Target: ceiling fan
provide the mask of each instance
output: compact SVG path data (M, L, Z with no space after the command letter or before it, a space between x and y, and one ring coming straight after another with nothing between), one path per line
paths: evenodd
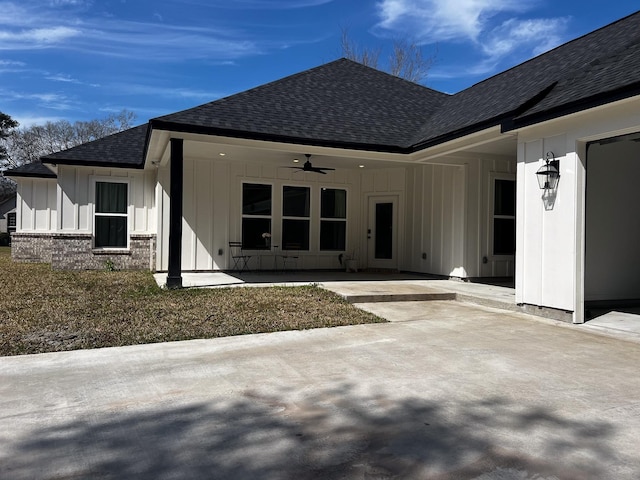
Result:
M299 170L306 172L311 172L315 173L326 174L327 171L331 171L335 170L334 168L322 167L313 167L310 161L311 154L305 154L306 160L302 167L286 167Z

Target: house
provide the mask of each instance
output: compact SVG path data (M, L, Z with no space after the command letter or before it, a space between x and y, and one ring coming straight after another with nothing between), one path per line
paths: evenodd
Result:
M9 235L16 230L16 196L14 195L6 198L0 202L0 246L4 246L8 245L10 239Z
M183 271L225 270L234 266L229 242L241 242L253 269L273 269L274 251L295 252L301 269L339 269L339 255L356 257L360 268L395 269L470 280L491 277L514 277L517 301L526 310L581 323L587 302L627 302L640 300L640 282L636 271L640 265L640 216L635 211L640 202L640 190L634 184L640 176L640 11L450 96L343 59L207 104L154 119L139 127L42 158L42 162L7 172L18 184L17 229L13 236L12 257L17 261L47 261L55 268L102 268L107 259L120 267L168 271L168 286L181 286Z

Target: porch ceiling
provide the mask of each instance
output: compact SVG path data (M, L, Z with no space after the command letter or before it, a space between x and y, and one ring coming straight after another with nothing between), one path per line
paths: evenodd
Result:
M172 135L172 137L181 137L185 139L184 148L184 154L186 158L208 159L223 159L229 162L238 161L265 164L284 167L302 165L306 159L304 154L312 154L311 161L315 166L319 166L342 169L359 169L361 164L366 168L384 168L413 163L415 159L408 155L344 149L250 140L193 134ZM168 135L158 135L156 139L155 152L163 151L162 164L169 160Z
M419 163L448 163L447 157L491 156L510 157L515 158L517 150L517 135L503 135L492 129L481 134L411 154L396 154L383 152L352 150L305 145L270 142L194 134L180 134L185 140L185 157L203 159L223 159L228 162L239 161L285 167L301 165L305 162L305 154L310 154L313 165L341 169L367 169L388 168ZM164 164L169 159L168 140L168 132L155 132L152 141L153 151L158 152L163 151L162 160Z

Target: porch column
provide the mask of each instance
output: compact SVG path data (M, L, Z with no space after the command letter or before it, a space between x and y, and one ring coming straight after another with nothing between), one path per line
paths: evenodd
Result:
M183 206L183 139L171 138L170 163L170 200L169 223L168 267L168 274L166 284L168 288L182 288L181 264L182 248L182 228Z

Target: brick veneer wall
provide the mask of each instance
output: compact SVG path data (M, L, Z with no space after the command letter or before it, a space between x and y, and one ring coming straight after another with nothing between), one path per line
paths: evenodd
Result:
M12 236L12 258L18 262L40 262L51 263L53 269L68 270L96 270L105 269L110 262L117 269L140 269L155 270L156 236L147 234L130 234L130 244L129 249L125 251L112 249L93 249L92 234L49 234L15 233Z
M13 232L11 236L11 251L12 259L17 262L32 263L51 263L52 241L52 234L18 233Z

